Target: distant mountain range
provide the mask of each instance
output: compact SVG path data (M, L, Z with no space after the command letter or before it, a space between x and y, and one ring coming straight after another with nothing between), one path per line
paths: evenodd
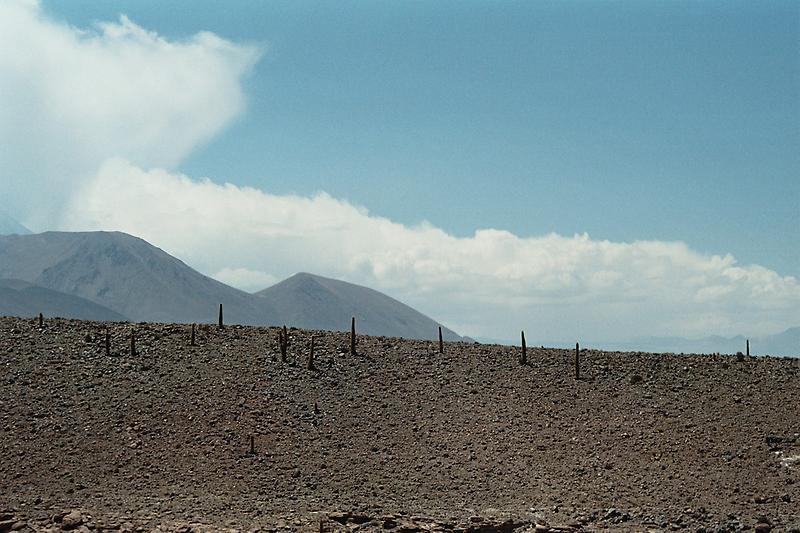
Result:
M9 216L6 212L0 211L0 235L11 235L15 234L20 235L26 235L31 234L31 231Z
M49 313L84 318L89 311L88 302L97 305L90 312L105 320L129 319L135 321L198 323L217 321L218 304L223 303L225 322L254 325L286 325L315 329L348 330L351 316L356 316L359 331L374 335L426 339L437 339L439 323L386 295L365 287L308 274L299 274L255 295L238 290L201 274L167 253L136 237L116 232L90 232L82 233L49 232L40 234L0 236L0 279L8 291L0 294L5 303L0 305L0 314L26 316L44 312L45 291L60 305ZM443 327L443 335L450 340L462 339L455 333ZM21 280L29 285L21 287L16 280Z
M218 305L223 303L226 323L296 326L311 329L348 330L351 316L357 317L358 330L367 334L432 340L437 338L439 323L391 297L369 288L308 273L300 273L255 294L243 292L201 274L165 252L136 237L116 232L97 232L79 233L49 232L35 235L0 235L0 315L34 316L41 312L48 316L61 316L97 320L121 320L190 323L212 323L216 321ZM712 336L699 339L672 337L647 337L624 342L584 343L587 346L609 350L686 353L734 353L745 350L745 338ZM751 338L751 354L800 356L800 326L775 335ZM471 340L442 326L445 340ZM562 343L544 342L548 346L568 346ZM529 338L531 344L542 343ZM0 225L7 221L0 217Z
M689 339L678 337L646 337L622 343L607 343L603 347L607 349L623 351L638 351L684 353L725 353L734 354L738 352L745 353L747 340L743 335L733 337L711 336L698 339ZM800 327L793 327L777 334L750 338L750 354L755 355L800 356Z
M105 307L85 299L31 284L23 281L2 279L0 283L0 316L20 316L25 317L36 316L41 313L48 317L53 316L69 317L86 320L109 321L126 321L125 317Z
M599 342L588 340L581 342L582 347L612 351L633 352L701 354L717 353L734 354L738 352L745 353L747 340L743 335L733 337L709 336L697 339L690 339L679 337L642 337L627 341L613 341ZM776 334L750 338L750 355L766 355L800 357L800 327L794 327ZM575 342L559 342L547 341L543 342L529 336L528 341L529 345L541 344L548 347L565 348L574 348ZM518 345L518 341L484 338L478 338L482 343Z

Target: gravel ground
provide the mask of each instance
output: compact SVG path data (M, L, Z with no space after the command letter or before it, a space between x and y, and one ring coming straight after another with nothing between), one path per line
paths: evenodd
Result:
M348 334L289 329L288 362L282 362L275 328L200 326L196 346L190 346L190 325L99 323L49 318L41 329L34 320L1 318L0 331L0 533L11 530L140 531L302 530L469 531L677 531L800 531L800 359L581 351L581 379L575 380L572 351L529 347L527 365L519 364L520 348L447 342L442 355L434 342L359 336L357 355L350 355ZM307 369L311 335L315 336L315 370ZM136 355L130 355L130 331L136 330ZM105 352L105 326L109 326L111 354Z

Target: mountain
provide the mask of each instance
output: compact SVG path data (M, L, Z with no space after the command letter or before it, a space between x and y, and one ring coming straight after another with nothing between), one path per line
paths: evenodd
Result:
M605 349L624 351L637 351L683 353L728 353L745 352L747 340L744 336L739 335L733 337L709 336L697 339L690 339L679 337L645 337L625 342L603 343L596 343L591 345L601 346ZM750 355L767 355L800 357L800 327L794 327L777 334L750 338Z
M4 212L0 210L0 235L10 235L14 234L21 235L27 235L32 232Z
M356 316L358 331L367 334L422 339L438 339L439 323L406 305L378 291L362 286L307 273L299 273L283 281L255 294L271 303L279 313L279 322L303 328L349 331L351 317ZM442 326L444 340L464 340L458 334Z
M0 237L0 277L23 280L43 287L86 299L111 309L135 321L172 322L212 322L216 320L219 303L223 303L226 320L231 323L252 324L263 324L275 315L268 303L254 296L226 285L201 274L180 261L143 240L123 233L111 232L67 233L63 232L48 232L34 235Z
M171 255L139 238L120 232L87 232L83 233L47 232L42 234L0 236L0 279L21 280L42 290L56 291L62 295L77 297L113 311L119 316L108 320L119 320L123 316L134 321L200 323L216 322L219 303L223 304L226 323L254 325L287 325L315 329L348 330L351 316L357 316L359 331L367 334L432 339L438 336L438 323L394 299L369 288L309 274L298 274L255 295L238 290L201 274ZM40 293L29 305L19 300L20 294L0 294L10 314L19 315L45 313ZM443 327L444 339L462 340L456 333ZM26 286L24 294L33 297L35 291Z
M800 327L792 327L780 333L755 339L755 346L751 340L751 354L753 347L759 351L755 352L776 355L795 356L800 358Z
M10 316L33 317L41 313L48 317L57 316L99 321L126 321L125 317L107 308L85 299L38 286L19 280L0 279L0 316Z

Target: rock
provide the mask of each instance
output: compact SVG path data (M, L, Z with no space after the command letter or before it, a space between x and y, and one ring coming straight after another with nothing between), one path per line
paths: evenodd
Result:
M534 530L535 533L549 533L550 529L547 525L540 524L536 524Z
M771 531L772 527L768 524L763 522L759 522L759 523L755 525L754 529L756 533L768 533Z
M61 525L62 529L67 530L74 529L83 524L83 517L80 511L76 510L72 510L62 518Z
M16 522L13 518L1 521L0 522L0 533L6 533L13 530L12 529Z

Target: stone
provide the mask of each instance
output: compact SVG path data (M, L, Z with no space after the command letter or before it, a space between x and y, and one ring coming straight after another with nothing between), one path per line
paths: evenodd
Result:
M73 510L65 515L62 519L61 525L62 529L67 530L74 529L78 527L83 524L83 516L79 510Z
M754 528L755 532L758 533L769 533L772 529L771 525L761 522L757 524L756 524Z

